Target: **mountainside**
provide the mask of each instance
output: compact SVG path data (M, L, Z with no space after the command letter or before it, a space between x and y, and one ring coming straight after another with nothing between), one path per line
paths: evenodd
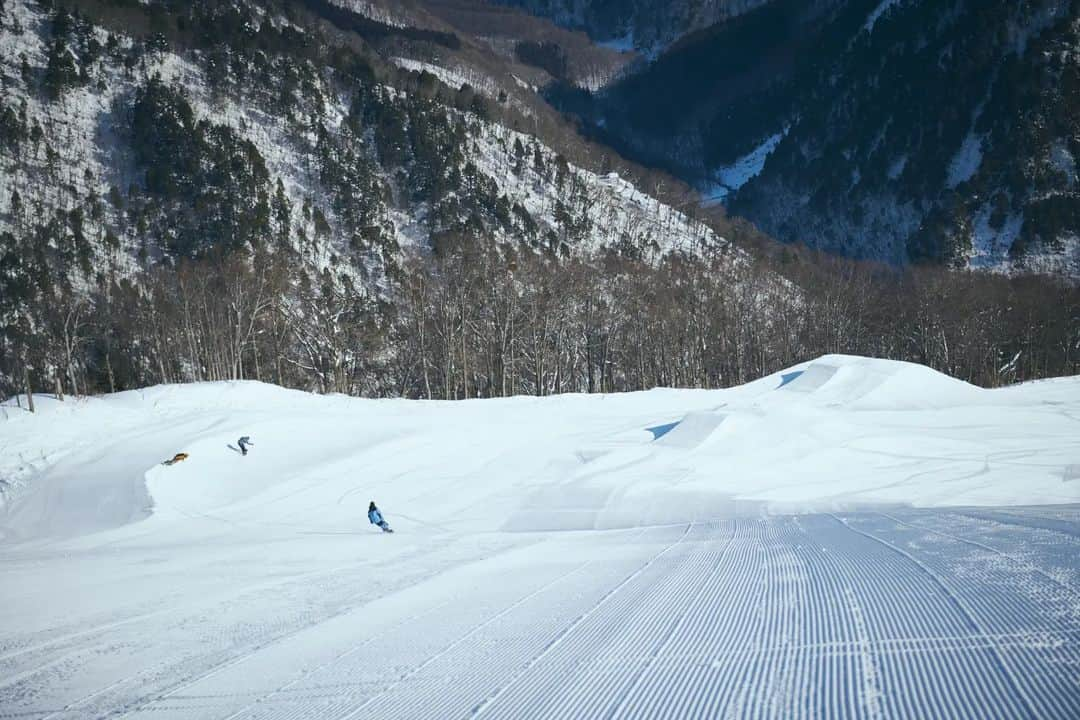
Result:
M1024 3L928 2L917 0L776 0L688 37L647 67L595 96L567 93L563 105L593 122L596 134L642 160L664 166L691 180L775 237L853 256L894 262L925 261L975 267L1041 269L1073 275L1080 273L1080 206L1076 161L1080 143L1080 5L1072 0L1039 0Z
M625 50L636 49L650 55L658 53L686 35L765 4L771 0L671 0L660 2L653 0L494 0L503 4L520 7L538 15L549 18L565 27L583 30L600 43Z
M831 28L850 6L841 0L819 0L786 17L774 3L684 39L639 75L634 54L598 47L584 34L510 8L473 0L233 0L229 2L4 0L0 13L0 392L46 388L59 396L174 382L249 378L326 392L448 398L641 389L661 385L724 387L830 351L914 360L981 385L1073 372L1077 361L1076 287L1055 278L995 277L862 266L779 245L745 221L709 206L684 181L626 160L610 146L588 139L548 102L555 95L597 105L643 93L608 124L608 138L619 148L642 148L615 132L646 119L662 128L689 82L709 77L677 62L739 26L743 44L729 47L731 74L758 66L749 51L757 40L799 37L799 27ZM804 205L752 193L777 178L794 139L816 116L795 114L792 96L760 91L764 77L751 74L730 95L756 101L760 124L725 115L725 131L689 144L704 168L758 147L774 150L762 174L733 198L769 228L804 220L791 239L829 240ZM1026 206L1019 236L1037 219L1044 235L1069 224L1069 195L1048 193ZM807 71L799 57L776 50L773 71L796 79ZM682 107L699 129L725 95L708 94L699 108ZM861 184L851 190L852 206L824 216L838 224L861 207ZM1050 256L1039 236L1026 241L1024 259ZM677 73L648 99L651 80L665 67ZM768 153L760 150L735 164L745 176ZM833 181L821 154L813 181ZM762 18L786 20L787 34L779 37ZM676 146L690 137L678 128L668 136ZM1019 222L1004 205L1005 228ZM1058 161L1073 151L1059 143Z
M614 155L583 145L532 89L543 71L501 56L502 52L462 35L437 15L368 3L246 1L193 3L99 0L75 3L8 0L0 6L0 167L0 325L9 381L17 359L47 352L63 365L72 350L68 325L86 321L94 297L145 296L152 271L239 257L251 267L282 267L295 291L317 295L327 282L364 304L387 302L388 289L414 256L445 256L472 244L512 265L516 256L585 258L600 254L651 260L673 251L710 256L729 247L710 227L626 180L636 172ZM656 181L651 187L683 204L687 188ZM536 20L517 14L527 22L516 36L529 38ZM552 26L542 32L568 35Z
M707 229L636 191L627 181L582 170L541 142L497 123L499 89L453 77L453 71L397 56L385 67L377 55L325 47L310 25L322 18L251 3L197 5L190 13L158 16L120 3L100 3L99 15L43 12L32 2L7 2L0 44L4 49L3 154L5 173L0 231L20 236L60 235L55 251L100 273L103 249L115 250L114 257L192 258L212 248L228 250L270 237L326 266L335 257L375 280L386 272L401 247L432 245L453 234L484 234L499 242L517 241L565 252L619 245L638 252L716 240ZM125 34L118 19L128 13L163 29L143 36ZM400 40L436 46L442 39L432 30L430 37Z

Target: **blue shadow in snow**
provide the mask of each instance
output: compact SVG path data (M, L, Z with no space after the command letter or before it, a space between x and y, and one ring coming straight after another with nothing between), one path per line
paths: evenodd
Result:
M802 375L804 371L796 371L782 375L782 381L778 389L783 387L796 379Z
M679 425L681 421L677 421L672 423L646 428L646 430L652 433L654 441L662 437Z

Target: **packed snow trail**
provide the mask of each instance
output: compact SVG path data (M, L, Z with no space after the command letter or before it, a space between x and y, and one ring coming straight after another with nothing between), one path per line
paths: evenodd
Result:
M319 397L249 382L172 386L66 403L39 396L34 416L7 402L0 413L0 475L10 488L0 530L0 718L621 718L746 717L813 718L1080 718L1080 379L1064 379L987 392L906 364L831 356L729 391L678 391L440 403ZM367 524L367 506L374 499L398 532L390 536ZM243 434L256 440L247 457L227 449ZM189 458L171 467L159 464L180 451Z
M477 539L433 535L401 552L376 535L320 539L316 547L292 538L249 549L235 536L226 550L191 549L212 567L187 562L170 571L160 566L162 549L147 544L64 558L45 548L4 554L4 587L26 587L39 568L108 567L130 600L109 613L47 630L5 628L0 664L0 717L256 718L649 717L1076 717L1080 706L1080 540L1028 524L1026 514L1008 514L1008 524L949 511L894 511L749 518L629 530ZM316 571L300 560L305 551L331 555ZM376 543L387 557L347 563L348 555L370 552ZM126 577L124 571L146 566L152 579ZM200 577L199 593L186 587Z

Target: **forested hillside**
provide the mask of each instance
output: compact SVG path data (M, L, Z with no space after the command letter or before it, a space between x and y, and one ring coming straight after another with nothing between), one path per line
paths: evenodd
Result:
M601 251L642 258L677 248L707 256L728 247L708 226L644 193L582 150L572 161L540 140L508 127L542 120L502 90L487 94L466 83L447 83L398 53L461 44L454 34L397 27L323 3L307 3L319 13L284 3L141 3L122 0L56 4L8 0L2 7L0 42L4 54L0 157L4 167L0 206L5 358L9 382L19 364L56 376L78 388L72 353L82 346L88 313L127 295L153 313L162 308L152 293L155 276L181 277L185 266L212 283L226 264L279 265L289 276L290 290L305 298L339 294L353 313L385 303L406 259L417 253L445 254L473 242L509 262L520 253L557 257ZM297 302L289 304L297 323L312 320ZM142 351L126 355L138 365L146 361ZM110 376L116 358L102 350ZM228 373L243 374L237 359ZM603 176L580 166L594 164ZM49 316L63 306L64 317Z
M558 94L563 104L593 122L597 135L643 161L672 169L779 239L860 258L1006 270L1033 269L1080 276L1080 198L1076 182L1080 108L1080 4L1072 0L924 2L917 0L775 0L687 37L647 67L594 96L577 90Z
M711 26L719 21L736 16L768 2L770 0L666 0L660 3L653 0L495 0L503 4L521 7L569 28L582 29L599 42L624 49L637 49L648 55L656 55L686 35Z
M0 165L0 390L85 394L165 382L251 378L327 392L445 398L647 388L657 385L722 386L743 381L825 352L847 352L915 360L987 385L1078 371L1080 307L1075 286L1054 278L1007 278L855 264L776 244L744 220L699 205L697 195L677 179L628 162L610 148L584 138L543 100L541 83L586 86L618 70L615 56L576 35L511 9L437 0L407 3L234 0L230 2L4 0L0 6Z

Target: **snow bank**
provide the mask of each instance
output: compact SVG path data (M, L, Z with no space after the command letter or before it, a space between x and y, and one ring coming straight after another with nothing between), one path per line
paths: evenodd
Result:
M83 535L95 531L193 533L208 522L238 528L287 527L320 533L355 529L373 498L399 527L428 526L467 532L620 528L729 516L734 513L808 511L893 503L918 506L1051 504L1080 501L1080 378L1066 378L993 391L976 388L914 364L831 355L730 390L664 390L616 395L582 395L455 402L354 399L342 396L318 396L253 382L162 386L86 400L60 402L39 396L33 416L8 400L0 417L0 478L22 484L0 525L14 539ZM239 435L251 435L256 448L244 458L234 448ZM189 459L170 467L159 464L179 451Z

